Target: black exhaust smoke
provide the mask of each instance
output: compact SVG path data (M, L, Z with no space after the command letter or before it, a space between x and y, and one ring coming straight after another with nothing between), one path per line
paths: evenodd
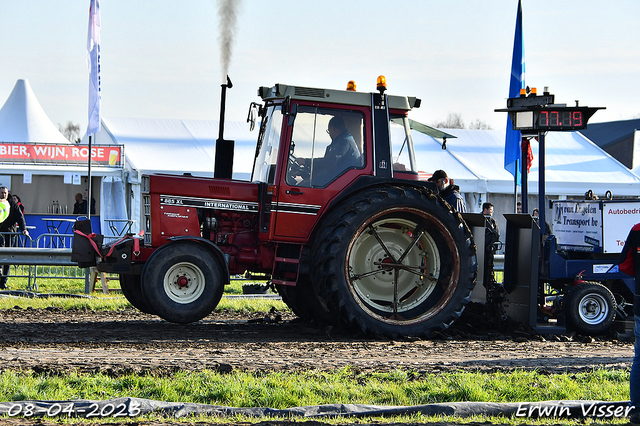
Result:
M234 148L234 140L224 140L225 107L226 109L226 90L233 87L232 83L229 77L227 75L227 83L221 85L222 89L221 96L221 103L219 127L219 136L216 142L214 172L214 178L232 179L233 170Z

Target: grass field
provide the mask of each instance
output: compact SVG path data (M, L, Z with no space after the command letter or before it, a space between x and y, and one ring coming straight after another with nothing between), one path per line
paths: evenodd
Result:
M162 377L127 375L113 378L102 374L73 374L58 376L30 372L4 372L0 374L0 401L47 400L72 400L81 399L102 400L127 396L174 402L189 402L228 406L286 408L300 406L339 403L382 405L412 405L461 401L514 402L556 400L591 400L620 401L629 399L628 371L595 370L589 373L551 375L528 371L515 371L499 373L459 372L424 374L413 371L362 374L347 368L334 371L309 371L301 373L270 373L233 371L227 374L208 371L178 373L171 377ZM37 308L55 307L117 310L130 306L121 294L115 290L104 296L100 290L85 296L83 280L42 279L38 285L40 292L54 294L66 293L82 297L17 298L0 297L0 309L9 309L15 306ZM436 422L462 424L546 424L625 424L625 419L596 421L590 418L572 420L548 418L538 419L473 417L457 418L414 415L379 418L338 418L321 420L330 423L424 423ZM273 307L279 310L289 309L281 301L269 299L224 299L217 309L244 310L266 312ZM231 418L191 417L182 421L211 423L256 422L274 419L237 417ZM241 294L243 282L239 280L227 288L226 294ZM12 289L25 288L24 278L12 278L9 283ZM109 288L118 289L118 281L110 281ZM77 422L82 420L56 418L56 421ZM159 421L163 418L158 415L146 419Z

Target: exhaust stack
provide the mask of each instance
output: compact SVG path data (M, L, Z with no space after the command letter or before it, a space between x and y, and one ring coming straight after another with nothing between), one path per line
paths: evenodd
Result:
M219 136L216 142L214 172L214 178L231 179L233 170L234 146L234 140L224 140L225 107L226 109L226 90L233 87L232 83L229 77L227 75L227 83L221 85L222 89L221 96L221 103L219 127Z

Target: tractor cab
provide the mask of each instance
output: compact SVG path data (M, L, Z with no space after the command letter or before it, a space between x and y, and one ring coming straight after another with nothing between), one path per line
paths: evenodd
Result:
M373 177L418 180L418 175L407 112L412 108L420 105L420 99L397 96L386 96L383 89L380 93L362 93L351 90L346 91L300 87L278 84L272 87L261 87L258 93L265 103L263 107L252 104L260 113L262 119L251 181L266 184L271 197L273 217L272 238L293 241L307 240L317 220L329 203L364 176Z

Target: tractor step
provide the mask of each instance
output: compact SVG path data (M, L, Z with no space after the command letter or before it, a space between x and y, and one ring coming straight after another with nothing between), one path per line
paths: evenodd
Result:
M285 245L282 246L276 245L276 255L274 259L272 273L272 281L274 284L288 286L295 286L298 279L300 265L300 261L302 254L302 245ZM279 264L282 268L277 268ZM278 249L282 247L282 251ZM295 271L291 270L295 267ZM291 266L284 266L286 265L293 265Z

